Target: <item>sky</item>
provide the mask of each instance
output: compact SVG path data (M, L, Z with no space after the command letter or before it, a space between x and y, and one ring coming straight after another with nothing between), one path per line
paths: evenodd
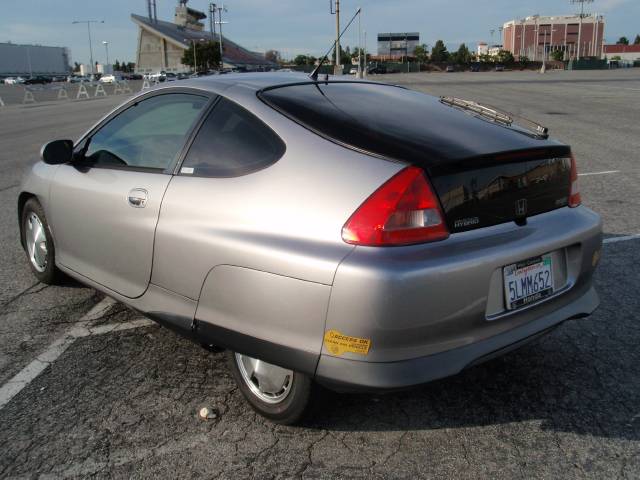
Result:
M420 32L422 42L432 46L438 38L444 40L450 50L456 49L463 42L472 48L480 41L491 42L490 30L495 29L494 40L498 44L498 27L510 20L536 14L547 15L573 14L579 9L568 0L411 0L341 0L342 20L344 26L358 6L362 7L362 29L367 31L367 47L374 54L376 50L375 40L377 32ZM110 60L135 61L137 28L130 18L131 13L146 15L146 0L0 0L0 41L69 47L72 61L89 64L89 44L86 24L72 24L72 20L104 20L104 24L92 24L93 53L95 61L106 62L106 51L102 41L108 42ZM224 34L246 48L257 51L278 49L287 59L299 54L321 55L331 46L335 31L335 17L330 14L328 0L226 0L228 12L222 18L230 23L223 25ZM612 44L623 34L632 40L640 31L640 0L597 0L585 6L587 12L604 14L606 18L605 41ZM159 19L172 21L177 0L156 0ZM343 45L357 46L357 22L342 39ZM188 6L207 12L209 0L190 0Z

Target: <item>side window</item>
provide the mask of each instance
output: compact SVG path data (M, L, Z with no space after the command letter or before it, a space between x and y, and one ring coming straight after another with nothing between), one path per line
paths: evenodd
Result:
M138 168L150 168L163 170L169 167L183 145L187 133L208 101L207 97L189 94L162 94L143 100L133 105L108 122L90 137L84 156L84 162L94 166L126 166Z
M209 177L232 177L244 175L264 168L276 162L284 153L286 148L284 142L264 123L245 109L222 97L201 127L182 165L181 174Z

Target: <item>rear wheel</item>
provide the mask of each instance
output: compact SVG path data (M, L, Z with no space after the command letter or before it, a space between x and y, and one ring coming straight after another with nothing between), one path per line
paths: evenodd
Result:
M277 423L290 425L295 423L301 419L309 403L312 381L307 375L280 367L248 356L227 350L229 366L236 382L242 393L253 409L265 417Z
M54 284L60 279L61 274L55 266L55 250L44 211L36 198L31 198L25 204L22 211L21 222L21 230L23 237L23 243L29 262L32 271L39 281L46 284Z

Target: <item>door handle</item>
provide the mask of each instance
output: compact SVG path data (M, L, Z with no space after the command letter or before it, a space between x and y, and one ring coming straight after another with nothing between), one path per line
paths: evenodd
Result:
M129 205L135 208L143 208L146 206L148 198L148 193L145 189L139 188L135 188L130 191L127 198Z

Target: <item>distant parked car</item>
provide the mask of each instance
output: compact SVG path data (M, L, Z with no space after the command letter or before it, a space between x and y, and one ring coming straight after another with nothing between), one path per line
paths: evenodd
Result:
M129 73L131 74L124 75L124 77L123 78L127 80L141 80L144 78L143 75L135 73Z
M47 84L52 82L51 78L44 76L36 76L28 79L24 81L24 84L28 85L41 84Z
M150 73L145 75L145 79L146 78L151 81L164 82L166 79L166 72L164 71L159 71L161 72Z
M55 75L57 76L52 76L51 78L53 82L65 82L67 77L63 75Z
M357 75L358 71L358 69L356 68L351 68L349 73L351 74L349 75Z
M470 70L472 72L480 72L480 65L477 63L473 63L472 65L471 63Z
M453 65L448 65L445 70L446 72L450 73L455 72L455 69Z
M99 82L105 84L112 84L119 80L119 78L112 74L102 76L99 80Z
M369 67L367 71L368 74L385 74L387 73L387 69L385 66L381 65L376 65L378 66Z
M165 75L165 81L167 81L168 82L177 80L177 76L176 74L171 72L167 72Z
M504 65L498 64L497 66L496 64L495 71L498 72L504 72L505 70L505 69Z
M17 76L19 77L9 77L5 79L4 83L8 85L12 85L21 84L25 83L25 80L21 77Z

